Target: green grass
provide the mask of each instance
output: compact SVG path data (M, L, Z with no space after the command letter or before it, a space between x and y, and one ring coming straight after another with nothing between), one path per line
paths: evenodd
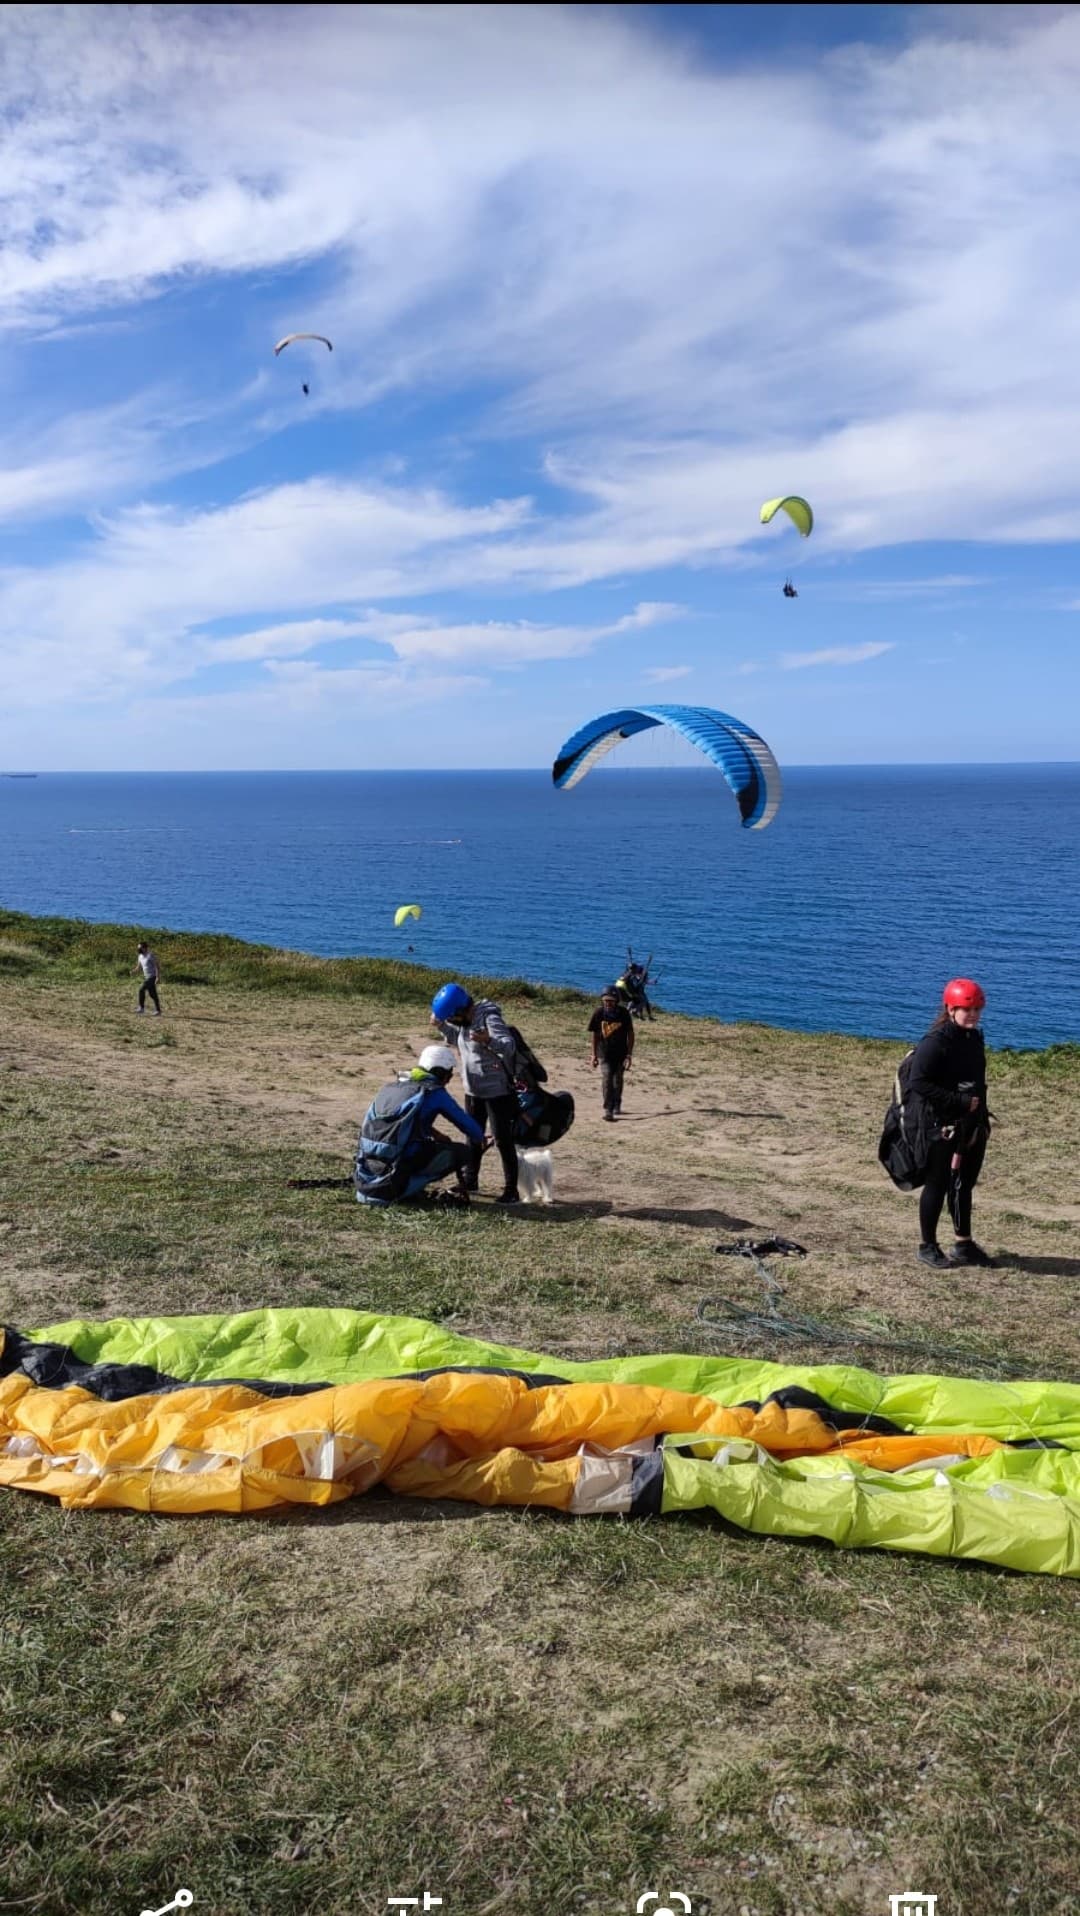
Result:
M135 968L135 947L140 936L152 944L170 985L210 989L231 988L295 997L360 997L377 1005L426 1006L445 975L420 965L361 957L328 960L244 942L224 935L49 918L0 911L0 975L35 976L61 982L99 983L130 978ZM498 991L505 997L541 1005L592 1003L582 993L566 988L537 985L523 979L496 979L464 973L461 980L477 997Z
M1080 1594L1075 1585L960 1564L746 1538L705 1515L636 1524L397 1501L379 1492L353 1504L256 1521L63 1512L26 1494L0 1496L0 1907L59 1916L156 1908L190 1885L197 1915L346 1916L428 1888L446 1899L440 1916L543 1916L630 1911L645 1888L685 1890L697 1916L887 1916L889 1894L912 1886L938 1894L940 1916L1063 1916L1077 1907ZM992 1064L1002 1122L983 1218L1032 1269L1004 1268L961 1292L911 1263L912 1210L877 1177L872 1153L898 1046L663 1018L645 1031L629 1123L612 1138L583 1111L559 1159L562 1208L514 1216L363 1212L345 1191L290 1192L289 1176L339 1175L382 1060L422 1035L433 973L365 960L324 961L154 930L169 1015L163 1027L131 1017L133 931L0 915L4 1033L0 1067L0 1317L30 1327L70 1317L217 1310L294 1302L420 1314L474 1333L581 1357L632 1349L743 1350L813 1362L833 1352L697 1319L705 1295L762 1306L753 1270L712 1253L743 1222L804 1237L812 1256L785 1272L785 1307L857 1335L861 1362L889 1335L977 1350L990 1372L1023 1358L1036 1374L1080 1374L1075 1285L1077 1185L1080 1053L1002 1054ZM582 1057L585 1004L577 995L485 980L504 1001L527 1001L527 1033L558 1074Z

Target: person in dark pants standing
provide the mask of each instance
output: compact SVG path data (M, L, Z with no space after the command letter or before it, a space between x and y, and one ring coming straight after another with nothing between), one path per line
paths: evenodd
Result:
M621 1004L618 986L610 985L602 992L600 1005L590 1020L588 1029L592 1036L592 1068L601 1070L604 1121L613 1121L621 1112L624 1074L631 1064L635 1038L633 1021L630 1012Z
M504 1188L495 1202L504 1206L519 1202L517 1156L515 1136L520 1107L515 1088L516 1043L497 1004L489 1000L476 1000L457 982L447 982L437 992L432 1002L432 1022L457 1051L468 1113L491 1130L502 1163ZM482 1147L476 1144L473 1148L465 1182L470 1192L477 1189Z
M971 1235L972 1193L981 1170L989 1135L984 1038L978 1026L986 1000L981 986L969 979L952 979L944 988L942 1012L912 1054L910 1074L910 1095L923 1103L931 1129L927 1173L920 1195L920 1234L919 1260L935 1268L990 1266L993 1261ZM938 1222L947 1203L957 1241L947 1256L937 1242Z
M162 1016L158 990L158 983L160 976L160 969L156 956L145 942L140 942L138 946L137 962L142 978L138 995L138 1012L144 1014L147 995L151 999L157 1016Z

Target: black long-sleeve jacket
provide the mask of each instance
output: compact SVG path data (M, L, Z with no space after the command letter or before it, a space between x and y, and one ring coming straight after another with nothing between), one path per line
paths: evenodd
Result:
M933 1026L915 1048L910 1067L909 1091L925 1102L941 1124L950 1124L969 1115L971 1097L976 1094L980 1100L977 1115L986 1115L986 1061L983 1034L977 1027L962 1027L951 1021ZM968 1088L960 1092L961 1084Z

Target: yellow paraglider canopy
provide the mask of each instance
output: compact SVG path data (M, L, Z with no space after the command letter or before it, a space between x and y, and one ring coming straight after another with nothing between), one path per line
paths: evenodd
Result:
M409 918L419 920L422 916L422 909L419 904L413 903L400 906L395 912L394 917L395 927L399 927Z
M813 513L808 501L798 496L792 495L779 497L766 502L761 506L760 519L761 524L768 524L778 510L784 509L803 537L809 537L813 527Z

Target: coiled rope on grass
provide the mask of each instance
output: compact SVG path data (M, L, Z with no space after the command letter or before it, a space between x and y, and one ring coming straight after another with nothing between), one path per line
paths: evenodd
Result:
M865 1350L913 1353L935 1365L951 1364L995 1370L1001 1377L1031 1377L1035 1368L1030 1363L924 1339L898 1337L866 1327L843 1327L812 1315L783 1314L778 1305L788 1288L765 1261L766 1256L808 1256L807 1249L793 1241L775 1237L757 1241L741 1239L714 1247L719 1255L740 1257L751 1263L764 1291L764 1309L752 1309L721 1295L708 1295L699 1301L695 1314L697 1323L713 1330L733 1321L758 1335L769 1335L791 1342L814 1342L831 1349L856 1353Z

